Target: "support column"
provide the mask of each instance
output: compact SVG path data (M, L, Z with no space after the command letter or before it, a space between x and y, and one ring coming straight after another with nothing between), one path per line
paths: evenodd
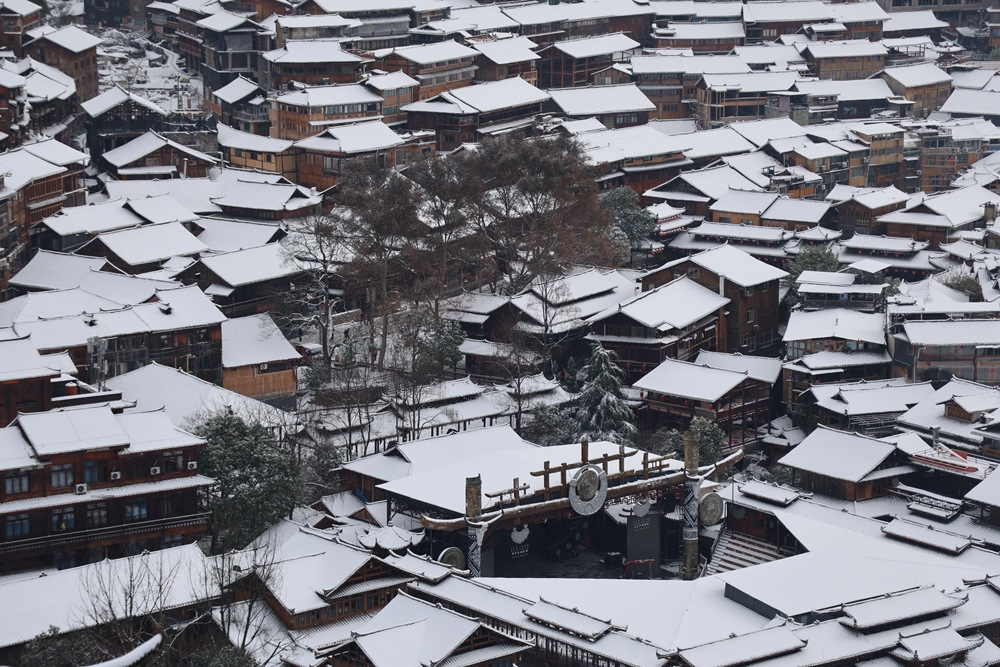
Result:
M481 576L481 546L479 542L479 527L472 525L472 521L477 521L481 518L482 496L482 486L481 475L466 478L466 517L469 522L468 529L468 541L466 566L473 578Z
M682 536L684 547L684 580L692 580L697 578L699 566L698 549L698 493L701 481L698 475L699 460L698 441L696 436L688 430L684 436L684 458L686 473Z

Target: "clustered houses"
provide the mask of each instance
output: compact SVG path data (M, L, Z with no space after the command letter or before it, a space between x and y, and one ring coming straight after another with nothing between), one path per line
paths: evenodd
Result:
M115 413L105 405L20 414L3 432L5 454L2 473L5 485L0 489L0 514L5 527L0 547L0 567L7 571L42 565L60 569L120 556L190 543L208 529L208 514L198 495L214 481L197 473L197 459L206 442L174 426L163 411Z

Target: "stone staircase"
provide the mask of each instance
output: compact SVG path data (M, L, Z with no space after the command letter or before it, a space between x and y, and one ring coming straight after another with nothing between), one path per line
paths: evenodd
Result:
M731 571L780 559L788 555L769 543L742 533L735 533L728 529L724 529L719 536L713 550L713 556L705 571L704 576Z

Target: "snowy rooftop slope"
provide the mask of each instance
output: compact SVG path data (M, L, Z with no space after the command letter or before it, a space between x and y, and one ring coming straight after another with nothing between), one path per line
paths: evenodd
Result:
M101 244L130 266L136 266L164 260L176 256L190 256L207 251L207 247L178 222L168 222L99 234L88 246Z
M621 33L615 33L600 36L558 41L552 46L575 59L594 57L602 55L631 51L641 46L638 42Z
M478 55L478 52L453 40L444 41L430 44L399 47L375 52L376 57L381 58L394 54L416 63L426 65L464 58L472 58Z
M765 383L772 384L776 382L781 373L781 361L775 358L701 350L695 362L700 365L705 365L715 368L729 370L746 374L750 377Z
M222 323L222 362L224 368L234 368L243 366L264 364L274 362L296 360L301 356L286 339L268 313L263 313L240 318L229 319Z
M387 452L355 460L343 464L344 469L380 480L389 481L424 472L468 458L473 458L493 452L536 447L520 438L509 425L503 425L429 438L400 444Z
M165 146L169 146L181 152L213 165L219 161L213 157L189 147L177 143L163 137L153 131L149 131L123 145L104 153L102 158L116 167L123 167Z
M787 275L787 272L767 264L732 246L725 245L690 257L691 262L709 270L718 275L724 275L727 281L731 281L742 287L751 287L764 283L780 279Z
M920 63L922 64L893 67L889 67L884 70L883 75L892 78L906 87L923 86L952 81L952 77L933 63Z
M103 258L77 256L40 249L30 261L11 279L10 284L20 287L46 289L65 289L79 286L81 279L92 271L98 271L107 265L107 260Z
M785 341L818 340L831 338L880 344L885 345L884 317L880 314L861 313L845 309L828 309L817 311L794 311L791 316L783 340Z
M343 49L339 39L295 40L285 42L282 48L262 53L262 57L269 62L283 64L334 63L360 64L366 61L364 59Z
M60 370L52 360L47 360L39 354L29 339L25 338L16 338L14 339L0 340L0 382L8 382L16 380L59 376Z
M887 460L896 449L894 445L851 433L843 432L820 426L778 462L783 465L836 479L857 483Z
M725 213L738 213L760 215L778 198L777 193L735 190L731 189L718 199L715 203L710 206L710 210Z
M633 384L634 388L645 390L653 394L663 394L675 397L688 398L705 402L715 402L749 378L748 374L729 370L712 368L705 365L669 359L665 359L655 368Z
M589 318L587 322L596 322L619 313L648 327L662 331L680 330L713 314L730 302L728 298L723 297L684 276L675 280L626 300L616 307L612 307Z
M854 415L904 412L934 393L933 387L929 382L912 384L894 380L861 383L815 385L809 390L816 398L817 405L838 414Z
M201 258L200 262L222 280L230 287L237 287L247 284L300 273L302 268L287 259L280 244L272 243L263 246L214 255L208 255Z
M470 45L492 62L499 65L503 65L520 62L537 60L541 57L532 50L537 45L527 37L519 37L487 42L476 42Z
M680 656L689 667L727 667L759 661L795 652L807 644L782 624L755 632L731 637L722 640L681 651Z
M246 78L241 75L228 84L211 92L215 97L228 104L235 104L256 93L260 89L258 84ZM227 127L220 123L218 128Z
M220 123L218 127L218 141L220 146L267 153L279 153L283 152L292 146L294 142L287 140L282 140L255 134L240 131Z
M555 103L563 112L570 116L587 116L629 111L654 111L656 107L639 89L636 85L631 83L622 85L579 88L551 89L548 92Z
M89 159L88 155L52 138L41 138L23 145L23 149L27 152L50 163L60 166L67 166L71 164L85 164Z
M199 219L197 215L188 210L168 195L156 195L130 200L124 205L149 223L165 223L170 222L185 223L195 221Z
M271 427L290 426L294 420L293 416L277 408L210 383L182 371L153 362L137 370L106 380L110 389L122 392L123 398L137 403L137 409L148 410L163 408L173 423L186 427L193 425L203 416L225 410L247 419L259 420Z
M213 218L199 218L196 224L204 230L196 237L214 252L221 253L266 245L281 237L284 233L278 225L255 221L234 220L228 219L211 217Z
M883 33L887 34L915 30L928 30L939 29L948 27L948 23L937 19L932 9L922 11L893 12L890 17L883 25Z
M166 116L167 112L156 104L136 94L126 91L120 87L116 86L80 104L84 111L91 117L96 118L122 103L129 101L161 115Z
M101 39L92 35L77 27L72 25L44 34L38 38L50 42L62 48L75 53L79 53L95 47L102 43Z
M81 409L65 410L59 409L40 413L20 414L15 423L38 456L45 457L66 452L129 447L129 436L109 407L105 406L96 406Z
M976 320L938 321L909 321L904 323L903 331L910 343L917 346L926 345L934 346L971 345L993 345L1000 344L1000 320L988 319L989 320L975 319Z

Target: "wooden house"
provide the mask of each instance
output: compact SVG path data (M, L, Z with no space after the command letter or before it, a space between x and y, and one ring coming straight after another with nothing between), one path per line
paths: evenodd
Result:
M755 373L742 372L671 359L666 359L642 378L632 384L639 391L646 410L644 417L650 428L675 428L682 431L688 428L692 420L697 416L714 423L725 433L729 446L746 445L758 440L757 427L766 425L770 420L772 383L768 374L766 378Z
M314 86L281 95L271 101L271 121L270 134L274 139L297 140L318 134L328 127L342 122L382 116L383 98L362 84L344 84L342 85Z
M371 61L343 49L340 40L303 40L285 42L281 48L265 52L260 55L264 62L260 65L261 83L275 90L291 89L292 82L313 86L354 83L358 78L364 64Z
M402 111L402 107L417 100L419 86L419 82L401 71L389 73L372 73L361 82L376 94L382 98L382 122L390 126L403 125L406 121L406 113Z
M176 178L183 177L207 177L209 168L218 163L218 159L201 152L168 139L151 130L129 142L104 153L101 158L108 171L119 180Z
M280 174L291 181L296 181L296 156L292 141L272 138L240 131L221 124L218 127L218 140L223 162L232 167Z
M746 35L742 22L727 22L695 23L692 22L671 23L655 28L652 34L655 47L661 49L688 49L697 54L726 54L745 43Z
M563 114L570 119L584 119L594 117L608 129L627 127L646 124L650 116L657 111L657 107L632 83L615 86L595 86L548 90L552 100L546 105L546 110Z
M177 428L162 411L116 414L106 405L20 414L4 435L11 453L0 466L6 483L0 489L0 520L7 528L0 541L0 570L9 571L42 565L60 569L143 551L191 543L208 530L208 516L197 497L215 482L198 474L197 459L206 442Z
M407 128L413 130L430 130L436 133L438 150L450 151L466 143L477 143L483 135L521 130L527 134L532 132L535 120L550 97L548 93L537 88L519 77L506 79L444 92L430 99L417 101L402 108L407 114Z
M475 61L480 52L452 40L429 44L401 47L374 52L378 68L388 72L401 71L419 82L418 93L418 100L427 100L443 92L471 85L476 71Z
M87 114L87 144L93 161L98 161L103 153L116 148L158 127L160 122L168 115L164 109L137 94L116 86L81 104L82 109Z
M74 26L67 26L58 30L47 27L37 29L42 34L24 45L23 50L25 55L55 68L74 79L78 101L83 102L95 97L99 90L99 83L97 57L97 47L101 42L100 38L93 36Z
M826 196L826 200L832 203L837 213L837 222L839 230L847 234L881 234L885 232L883 223L879 222L879 218L889 213L903 208L910 196L893 186L881 188L857 188L841 185L830 191Z
M477 69L475 73L475 82L496 81L512 77L519 77L534 85L538 85L538 61L542 58L534 50L538 46L525 36L491 41L484 40L471 42L470 46L479 52L475 62Z
M408 162L407 153L414 148L407 140L394 132L385 124L377 120L347 125L336 125L319 134L294 143L296 177L291 179L300 185L321 191L325 191L336 184L346 163L355 159L376 157L395 165L404 165Z
M614 63L622 62L639 51L640 43L620 33L601 36L559 41L551 45L540 48L537 52L540 58L538 65L538 85L542 88L560 88L583 87L601 83L598 79L600 73L609 70Z
M654 116L661 119L691 118L691 102L696 98L698 81L706 73L721 74L749 73L750 67L738 56L675 56L648 55L632 57L630 61L631 74L640 91L656 105L657 112Z
M591 329L588 339L596 341L616 354L615 362L624 370L628 383L637 380L666 359L692 360L702 350L726 350L726 329L723 324L728 299L702 286L682 274L673 280L629 299L588 319Z
M686 275L695 282L729 300L729 306L726 310L726 347L720 351L766 354L776 352L780 344L778 326L780 321L779 282L787 272L758 260L730 244L667 263L644 274L639 278L644 292L672 280L678 275Z
M206 93L204 104L205 108L212 112L219 124L226 125L246 133L263 136L269 136L270 122L270 104L267 100L267 92L255 82L240 75L228 84L218 89Z
M844 80L853 80L866 79L883 69L887 50L882 44L864 39L860 40L814 42L807 45L802 52L810 66L813 75L821 79Z
M222 384L224 388L278 407L294 410L297 384L296 379L296 368L301 356L286 339L268 313L230 319L222 323Z
M952 88L952 76L932 63L915 64L896 67L887 67L881 75L894 93L915 103L910 112L913 118L922 118L941 107L951 94Z
M258 62L258 56L262 48L264 27L244 16L225 11L220 11L198 21L197 25L201 28L202 56L200 70L206 95L215 90L222 88L240 76L254 77L262 67Z
M19 58L23 55L22 48L31 38L28 33L39 26L45 10L40 6L28 0L4 0L0 6L0 18L3 22L4 28L0 42L0 48L11 51Z

